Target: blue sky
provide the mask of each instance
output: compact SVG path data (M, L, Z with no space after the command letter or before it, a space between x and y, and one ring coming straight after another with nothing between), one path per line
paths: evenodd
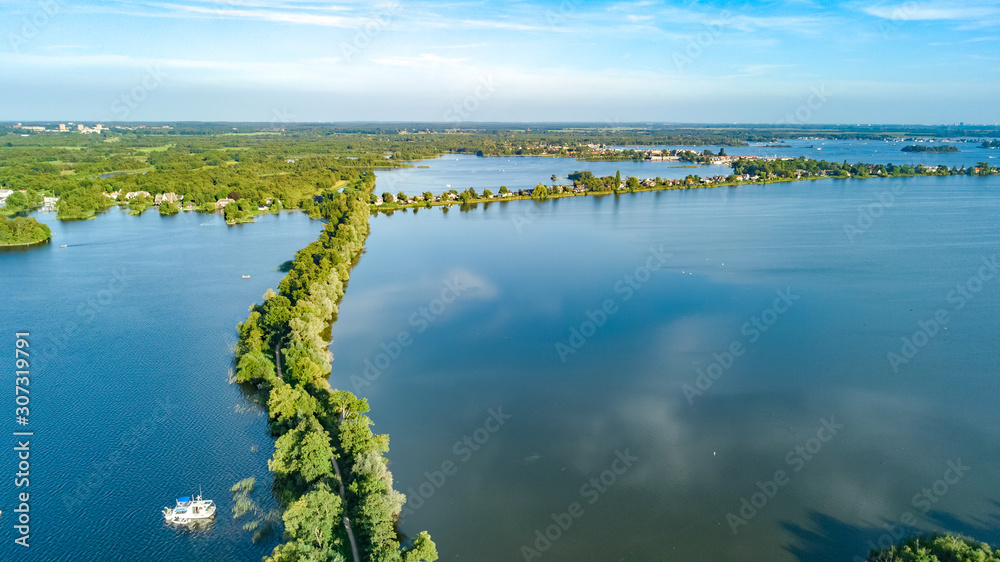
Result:
M993 123L1000 119L1000 2L927 0L823 2L800 0L768 2L690 1L589 2L574 0L323 2L295 0L0 0L0 120L162 121L411 121L480 122L484 121L906 123Z

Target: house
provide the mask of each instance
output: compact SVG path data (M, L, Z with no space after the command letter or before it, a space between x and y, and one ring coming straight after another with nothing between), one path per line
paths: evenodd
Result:
M380 196L376 196L375 201L375 205L381 205L384 203L384 199Z
M235 202L235 200L230 198L225 198L218 200L215 204L216 210L220 210L229 204Z
M137 191L135 192L128 192L126 195L126 199L132 199L140 196L145 198L149 198L151 196L148 192L144 191Z
M154 204L157 206L164 202L176 203L182 200L184 196L179 196L175 193L171 192L169 193L161 194L157 194L154 199Z
M6 201L9 196L13 194L13 190L7 189L0 189L0 207L6 206Z
M60 198L58 197L43 197L43 205L42 212L55 212L55 207L58 202Z

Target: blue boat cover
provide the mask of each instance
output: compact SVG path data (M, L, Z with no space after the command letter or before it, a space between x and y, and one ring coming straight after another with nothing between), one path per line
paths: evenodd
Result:
M180 497L182 498L178 498L177 502L180 503L185 503L189 502L191 498L189 497Z

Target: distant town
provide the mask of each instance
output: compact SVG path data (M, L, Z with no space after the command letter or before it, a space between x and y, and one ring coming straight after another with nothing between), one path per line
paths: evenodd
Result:
M70 132L84 134L100 134L105 131L116 130L138 130L142 129L157 130L169 130L173 128L169 125L116 125L106 126L99 123L89 126L82 123L77 123L71 122L54 124L38 125L25 125L19 122L5 126L14 130L14 132L28 133L63 132Z

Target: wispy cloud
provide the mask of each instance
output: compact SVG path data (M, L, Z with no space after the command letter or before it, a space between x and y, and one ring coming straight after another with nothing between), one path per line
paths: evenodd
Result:
M952 20L972 20L1000 15L1000 9L995 2L983 3L966 3L962 2L946 3L932 3L906 2L908 3L875 5L862 8L865 13L879 18L897 21L929 21Z

